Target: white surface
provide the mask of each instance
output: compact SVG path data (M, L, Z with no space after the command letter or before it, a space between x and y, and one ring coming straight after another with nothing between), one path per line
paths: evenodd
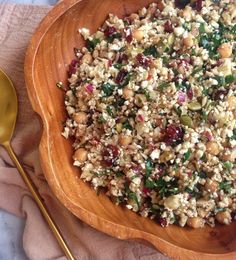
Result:
M24 224L24 220L23 220L5 212L5 211L1 210L0 213L0 259L3 260L23 260L27 259L23 250L22 243L22 239Z
M0 260L26 260L27 258L24 252L22 244L23 236L23 232L25 221L10 214L0 209ZM24 4L45 5L53 5L58 1L56 0L4 0L0 0L0 4L3 3L19 3Z

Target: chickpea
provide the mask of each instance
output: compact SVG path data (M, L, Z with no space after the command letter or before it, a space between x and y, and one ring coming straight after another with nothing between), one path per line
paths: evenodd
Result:
M183 38L183 44L187 47L192 47L194 44L194 38L192 34L187 34L189 35L185 38Z
M207 143L206 146L206 151L212 155L216 155L215 156L219 154L220 152L220 148L218 144L216 143L218 142L213 141L211 141Z
M85 124L87 121L87 114L84 112L81 111L77 113L74 115L74 120L75 120L77 124Z
M174 153L171 151L164 151L161 155L159 159L161 163L164 163L169 161L173 159L174 157Z
M208 178L205 184L205 189L209 192L213 192L217 191L218 187L218 183L216 181L209 179Z
M180 204L180 201L178 196L174 195L171 196L165 199L164 204L164 206L168 208L168 209L177 210L175 209L179 208Z
M186 6L183 11L183 17L184 17L186 21L191 21L192 15L192 8L190 6Z
M132 13L130 16L131 19L134 20L139 20L140 19L138 14Z
M204 220L202 218L198 217L192 217L187 220L187 224L189 227L196 228L200 228L204 227Z
M216 214L216 218L217 220L220 224L224 224L229 225L231 222L231 218L232 220L230 213L227 211L222 211L224 212L219 212Z
M221 159L225 161L235 162L236 158L236 149L228 150L230 149L225 149L222 154Z
M130 143L131 145L132 140L132 136L125 135L121 134L119 137L119 142L121 146L125 146L124 147L129 145Z
M90 53L87 53L82 57L81 62L84 63L91 64L93 59Z
M236 109L236 97L234 96L229 96L227 99L228 104L229 108L233 110Z
M136 41L141 41L144 37L144 31L140 29L137 29L133 30L133 35L134 39L138 40Z
M131 99L134 95L134 91L131 89L127 87L123 89L123 97L128 100L129 99Z
M87 153L86 149L82 148L80 148L76 150L74 154L74 159L77 160L82 163L86 161L87 160L87 156L88 152Z
M220 45L218 49L218 53L220 54L222 58L229 58L232 54L232 46L228 43L224 43Z

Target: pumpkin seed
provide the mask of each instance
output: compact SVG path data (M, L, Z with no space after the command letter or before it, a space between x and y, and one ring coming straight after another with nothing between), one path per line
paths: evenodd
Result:
M202 100L202 107L206 106L206 105L208 101L208 97L206 96L204 96Z
M147 99L145 95L141 94L137 94L136 96L135 94L135 98L134 102L136 106L141 107L147 102Z
M180 119L180 122L184 125L192 128L193 126L193 122L190 116L186 115L182 115Z
M196 111L201 110L202 107L200 103L196 101L192 102L188 104L188 108L193 111Z
M118 123L117 125L116 123L116 129L119 134L122 130L122 126L123 127L122 123Z

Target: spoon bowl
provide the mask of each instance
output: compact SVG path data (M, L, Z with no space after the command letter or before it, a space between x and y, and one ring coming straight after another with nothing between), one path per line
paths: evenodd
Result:
M4 144L9 141L12 137L14 131L17 115L18 108L16 92L14 87L11 81L7 75L0 69L0 102L1 106L0 115L0 144Z

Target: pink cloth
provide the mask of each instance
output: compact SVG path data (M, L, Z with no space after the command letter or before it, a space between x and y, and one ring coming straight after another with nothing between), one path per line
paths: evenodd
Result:
M45 180L39 164L38 153L38 145L40 138L40 123L37 116L32 109L28 99L24 83L23 64L25 52L29 39L35 28L39 22L45 15L49 11L50 7L41 7L3 4L0 7L0 66L12 79L16 88L19 99L19 114L15 133L12 144L17 155L25 168L31 175L34 182L37 186L51 213L62 232L77 259L87 260L92 259L104 259L108 260L125 259L129 260L138 259L148 260L155 259L163 260L168 259L152 248L135 242L122 241L104 234L95 230L82 222L67 211L55 198L51 192ZM35 203L14 166L4 150L0 147L0 207L17 216L26 219L25 229L23 235L23 244L25 252L29 259L65 259L56 241L40 213Z

